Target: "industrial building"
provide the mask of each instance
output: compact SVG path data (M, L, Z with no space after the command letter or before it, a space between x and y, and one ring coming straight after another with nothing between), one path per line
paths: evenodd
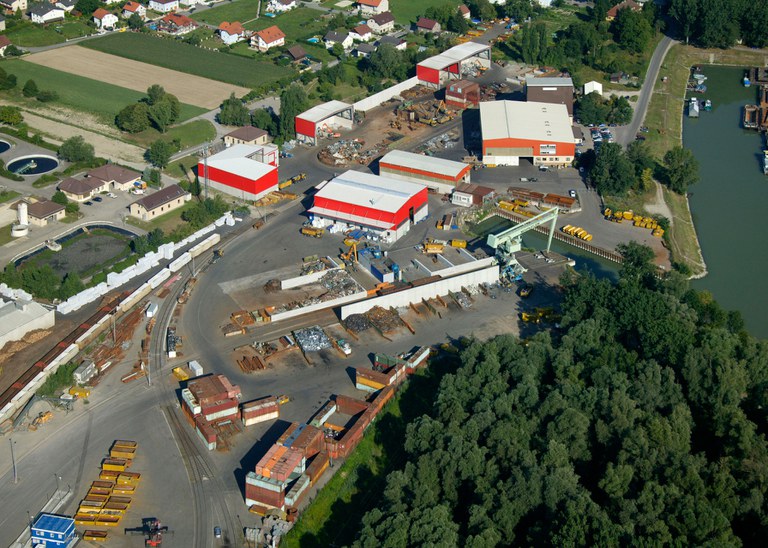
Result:
M213 188L235 197L247 200L258 200L268 193L278 189L278 174L279 152L278 147L272 144L262 145L234 144L224 150L201 160L198 165L198 176L201 181Z
M31 545L34 546L52 548L68 548L75 545L79 540L76 534L74 518L44 513L39 515L35 521L30 525L31 539Z
M337 129L352 129L354 122L354 105L340 101L334 100L315 106L295 117L295 125L297 139L301 142L311 145L316 145L318 137L331 134Z
M34 330L47 329L54 326L55 320L55 314L52 308L47 308L32 300L24 300L6 301L0 298L0 348L9 342L23 339L25 335Z
M191 200L191 194L176 184L173 184L163 188L132 203L129 207L129 214L144 221L148 221L179 208Z
M574 85L571 77L547 77L537 78L530 75L526 77L526 100L530 102L536 102L565 105L569 115L572 119L573 114L574 96Z
M458 80L451 83L446 87L445 98L445 102L448 106L460 109L478 107L480 100L480 87L478 83L465 80Z
M407 233L412 225L425 218L428 213L428 194L426 186L418 184L356 171L348 171L319 186L312 205L308 212L315 227L341 223L350 228L360 228L368 230L378 235L387 242L395 241Z
M571 165L575 152L575 142L570 119L565 105L534 102L505 101L480 102L480 110L483 162L490 166L501 165L518 166L521 158L531 158L534 165L555 167Z
M489 68L491 63L491 47L486 44L482 44L470 41L453 47L440 54L428 58L418 63L416 69L416 74L419 84L435 89L439 89L446 86L450 80L459 80L477 73L478 70Z
M380 174L397 179L410 181L419 183L445 194L451 193L457 185L470 182L471 166L460 162L427 156L399 150L393 150L380 159L379 164Z
M496 192L492 188L473 184L463 184L456 187L451 196L451 204L458 205L465 207L470 207L474 205L480 206L492 202Z

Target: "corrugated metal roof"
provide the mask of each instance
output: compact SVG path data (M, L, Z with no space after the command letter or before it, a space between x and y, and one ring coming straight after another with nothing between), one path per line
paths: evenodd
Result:
M481 131L483 140L512 138L542 141L573 143L574 139L566 105L535 102L507 101L480 102Z
M476 55L485 50L489 50L491 46L470 41L463 44L457 45L435 56L426 59L417 64L428 68L442 69Z
M298 118L308 121L316 123L333 116L344 110L354 108L351 104L336 100L333 100L313 107L299 115Z
M37 530L41 530L49 532L64 533L74 526L74 520L71 518L47 514L42 514L35 522L32 528Z
M268 151L272 148L276 149L275 145L266 145L266 146L242 144L237 144L225 149L220 152L209 157L207 162L208 166L218 169L253 180L257 180L277 168L250 157L262 150ZM204 176L204 172L199 175Z
M539 78L528 75L526 78L526 86L549 87L562 87L566 86L570 87L574 87L573 80L569 77L545 77Z
M462 171L466 169L468 165L460 162L427 156L399 150L393 150L380 159L380 163L392 164L412 169L421 170L456 178L460 176Z
M394 213L404 206L410 198L425 188L422 184L412 183L362 172L350 170L329 181L322 189L317 192L315 196L349 204Z

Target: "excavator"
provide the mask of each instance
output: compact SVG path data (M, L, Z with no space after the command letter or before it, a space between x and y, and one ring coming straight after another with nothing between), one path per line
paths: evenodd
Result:
M356 241L352 241L349 248L346 252L341 253L339 256L348 266L350 266L358 262L357 243Z

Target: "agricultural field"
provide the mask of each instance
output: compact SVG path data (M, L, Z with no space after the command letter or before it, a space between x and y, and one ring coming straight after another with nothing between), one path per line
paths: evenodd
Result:
M117 33L82 43L86 48L148 64L189 74L208 79L205 85L209 88L225 82L241 88L237 89L227 87L241 97L251 88L295 74L292 69L249 59L243 57L199 48L173 39L138 33ZM222 94L217 92L211 95L206 102L207 108L215 108L231 91ZM195 89L202 84L198 81L178 81L179 87L188 89L189 92L206 91ZM172 92L174 80L179 80L179 73L168 81L157 81L181 100L184 93ZM113 62L112 66L104 67L119 77L125 67ZM154 69L143 64L144 71ZM144 77L138 81L148 82L148 78Z
M5 34L13 44L23 47L41 47L61 43L67 40L92 34L94 30L82 21L64 21L59 23L45 26L45 27L31 23L23 22L8 30Z
M152 84L161 84L168 92L177 96L181 102L201 107L208 110L218 107L223 99L233 92L239 96L248 93L249 89L140 62L77 46L71 46L33 54L25 58L28 62L50 67L55 67L60 70L143 92ZM215 71L233 56L208 51L169 40L148 38L156 40L159 51L165 51L164 56L173 64L174 57L172 46L178 44L190 48L195 55L208 53L216 57L216 64L211 64L210 69ZM104 39L90 40L89 45L111 38L141 38L145 36L133 33L120 33ZM141 56L141 48L126 47L127 54Z
M57 91L59 97L57 103L77 111L84 111L96 116L107 124L113 124L116 114L124 107L143 98L145 90L138 91L77 75L21 60L0 60L0 68L11 74L16 75L20 88L29 79L34 80L40 89ZM203 113L206 109L182 103L181 120L185 120Z
M213 8L192 14L190 17L198 21L217 26L223 21L232 22L237 21L245 23L254 19L258 16L260 0L237 0L228 2ZM271 20L269 17L265 19Z

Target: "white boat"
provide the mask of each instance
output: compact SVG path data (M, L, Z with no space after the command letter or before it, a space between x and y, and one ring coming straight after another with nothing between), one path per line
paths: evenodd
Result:
M763 164L764 172L765 175L768 175L768 150L764 150Z
M61 244L60 244L54 240L46 240L45 243L46 247L51 250L55 252L59 252L62 248Z
M690 99L688 110L688 116L694 118L699 117L700 109L699 101L695 96Z

